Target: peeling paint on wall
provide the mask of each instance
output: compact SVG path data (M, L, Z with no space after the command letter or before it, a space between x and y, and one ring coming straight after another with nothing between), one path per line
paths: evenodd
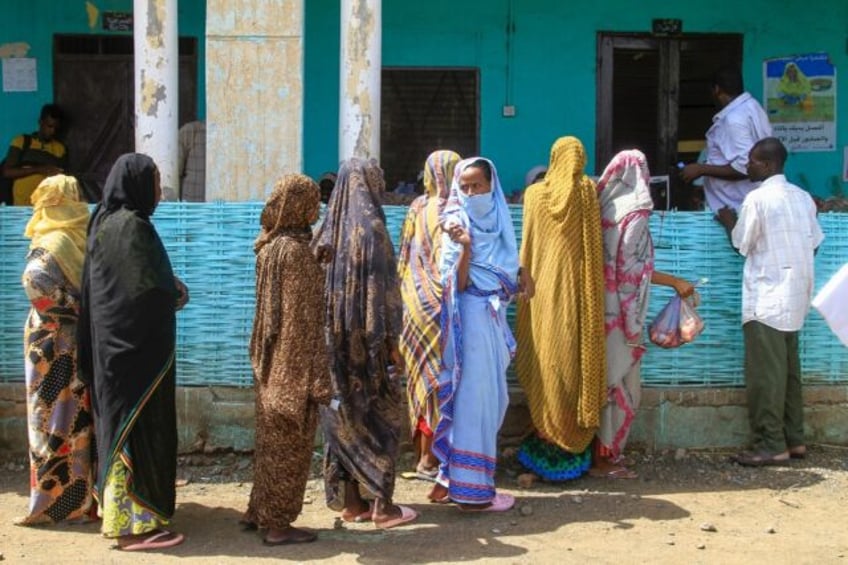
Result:
M99 10L96 5L89 1L87 1L85 6L88 18L88 25L91 30L94 30L97 25L97 23L99 16Z
M162 47L164 43L163 36L163 22L166 16L165 0L148 0L148 18L146 32L146 39L150 47L154 49L158 49Z
M342 4L342 66L341 135L340 158L345 158L353 155L363 157L379 157L379 120L380 104L379 100L380 48L380 2L373 0L350 0L349 5Z
M16 42L14 43L9 43L0 45L0 58L21 57L26 57L31 47L28 43L22 42Z
M154 80L146 77L146 73L142 70L141 77L142 86L141 91L142 98L141 105L141 109L144 114L155 117L157 116L159 102L166 100L166 90L164 85L158 83Z

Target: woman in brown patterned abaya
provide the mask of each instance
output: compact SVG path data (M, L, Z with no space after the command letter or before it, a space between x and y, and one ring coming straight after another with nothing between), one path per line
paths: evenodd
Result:
M291 526L300 512L309 471L317 423L317 406L330 401L329 361L324 334L324 273L309 248L312 235L309 225L318 219L320 193L316 183L304 175L287 175L278 181L261 215L261 232L255 243L256 261L256 309L250 347L256 397L256 431L254 465L254 482L247 511L241 523L244 528L266 530L263 541L267 546L315 541L315 534Z

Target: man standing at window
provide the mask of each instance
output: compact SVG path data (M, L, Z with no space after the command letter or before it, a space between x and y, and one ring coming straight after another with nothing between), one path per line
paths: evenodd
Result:
M713 118L713 123L706 135L706 163L689 163L681 170L681 177L687 184L703 176L705 196L710 209L717 212L725 206L735 211L739 209L746 195L754 188L754 184L747 175L746 167L750 150L757 141L772 135L772 129L765 112L757 100L744 90L741 72L737 68L729 67L720 70L713 76L712 96L720 110Z

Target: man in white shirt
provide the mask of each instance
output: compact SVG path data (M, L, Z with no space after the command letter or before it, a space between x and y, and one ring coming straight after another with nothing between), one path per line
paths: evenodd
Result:
M755 466L780 464L805 455L800 357L798 351L798 333L809 310L814 284L814 254L824 237L816 218L816 207L809 193L787 181L782 171L788 152L777 138L769 137L756 143L751 150L747 166L748 177L754 182L763 182L746 196L734 226L735 214L728 209L720 211L719 219L728 229L732 228L732 243L745 258L742 299L742 318L745 347L745 377L749 418L753 439L753 451L738 454L735 459L742 465Z
M754 188L754 184L748 176L746 167L750 150L757 141L772 135L772 128L762 107L744 88L741 72L735 68L725 68L718 71L713 78L712 97L721 110L713 117L713 124L706 134L706 163L689 163L681 170L681 178L689 183L704 176L704 193L710 209L716 212L725 207L738 210L747 194Z

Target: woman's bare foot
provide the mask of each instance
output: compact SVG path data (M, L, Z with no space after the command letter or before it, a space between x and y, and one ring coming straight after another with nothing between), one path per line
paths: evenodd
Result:
M365 522L371 520L373 510L371 504L360 498L344 508L341 513L342 519L346 522Z
M445 503L450 502L448 490L446 487L438 483L436 483L433 487L428 495L428 499L432 502L437 503Z
M606 458L598 458L588 472L589 476L598 478L617 479L638 479L638 474L634 471L621 464L617 464Z
M307 543L315 541L318 537L314 533L289 526L283 529L270 528L263 539L263 544L269 546L286 545L290 544Z
M362 498L358 483L351 481L345 481L345 492L344 501L345 505L341 513L342 519L347 522L360 522L370 520L373 509L370 503Z

